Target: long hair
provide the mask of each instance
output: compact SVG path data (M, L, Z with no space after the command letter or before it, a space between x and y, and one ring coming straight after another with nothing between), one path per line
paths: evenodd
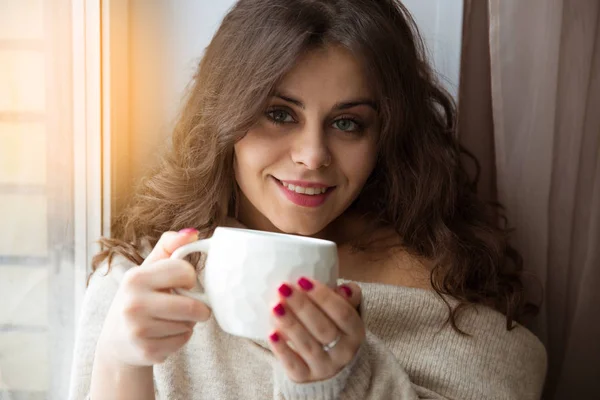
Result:
M139 187L131 204L114 222L112 238L100 239L104 249L94 259L93 268L119 253L138 265L143 261L140 251L144 243L154 246L162 232L194 226L206 237L230 215L234 194L233 147L263 113L278 83L303 54L316 48L333 45L347 49L363 64L376 96L381 127L376 167L352 207L379 224L394 229L409 252L433 261L430 279L433 288L443 299L447 295L459 301L449 308L449 320L455 329L457 313L468 304L483 304L493 307L506 315L509 329L526 308L520 255L508 245L508 230L498 225L494 208L480 200L475 193L476 182L469 178L460 158L465 154L456 137L456 110L453 100L437 81L426 58L426 51L414 21L403 4L393 0L240 0L227 14L202 58L172 136L172 145L159 166Z

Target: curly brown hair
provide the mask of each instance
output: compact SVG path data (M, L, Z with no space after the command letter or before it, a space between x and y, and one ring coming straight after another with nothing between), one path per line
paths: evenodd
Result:
M240 0L227 14L203 56L172 137L172 146L157 169L139 187L130 206L115 220L112 238L100 239L104 249L94 259L93 268L119 253L139 265L143 260L140 251L144 242L154 246L163 232L193 226L206 237L231 214L235 183L233 171L233 146L262 115L277 84L302 54L315 48L331 45L343 46L363 63L376 96L381 127L377 165L352 208L379 224L394 229L402 240L402 246L410 252L433 262L430 280L435 292L459 300L449 310L449 320L455 329L458 312L467 304L489 305L506 315L508 330L527 308L522 281L522 264L520 256L508 243L508 230L499 226L495 207L480 200L475 193L476 180L469 179L461 155L472 156L461 147L456 136L456 110L453 100L437 81L427 60L424 46L413 18L401 3L391 0Z

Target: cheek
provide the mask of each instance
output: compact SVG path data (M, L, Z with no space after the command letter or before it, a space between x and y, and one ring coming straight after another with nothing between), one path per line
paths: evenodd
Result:
M358 146L352 149L347 149L343 152L344 157L339 158L342 171L349 181L350 185L354 187L362 187L370 175L375 165L377 155L375 146L370 143L363 146Z
M245 179L262 175L262 173L277 161L278 153L274 144L262 135L256 132L250 131L239 141L235 144L234 149L235 160L234 164L235 174L238 181Z

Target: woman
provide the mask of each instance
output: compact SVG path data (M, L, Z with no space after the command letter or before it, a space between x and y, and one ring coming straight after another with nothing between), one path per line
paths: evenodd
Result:
M172 139L172 147L159 168L142 186L130 207L115 224L114 238L102 240L104 251L97 256L85 302L76 347L71 398L113 399L335 399L534 399L540 396L546 367L545 349L535 337L516 322L526 310L518 256L507 244L506 231L494 225L493 212L476 197L460 161L461 150L455 138L456 113L451 99L434 80L413 20L402 5L392 0L241 0L227 15L203 57ZM338 243L343 284L334 291L314 281L285 282L278 288L281 301L273 310L274 333L262 342L243 339L220 332L206 304L171 293L172 288L194 286L195 274L188 262L169 260L169 255L179 246L210 235L217 225L244 226L255 229L325 238Z

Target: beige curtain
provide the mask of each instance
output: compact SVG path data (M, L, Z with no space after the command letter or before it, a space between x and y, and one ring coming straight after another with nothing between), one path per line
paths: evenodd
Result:
M466 0L464 26L460 97L460 134L463 144L477 155L482 164L482 181L479 189L484 198L498 200L504 205L511 225L515 227L514 244L522 253L526 269L536 275L545 288L541 313L529 326L546 344L550 361L545 399L599 398L600 394L600 2L596 0Z

